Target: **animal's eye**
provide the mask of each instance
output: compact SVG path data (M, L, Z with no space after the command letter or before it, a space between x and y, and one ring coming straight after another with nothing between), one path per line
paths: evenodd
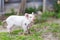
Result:
M26 23L25 24L26 26Z

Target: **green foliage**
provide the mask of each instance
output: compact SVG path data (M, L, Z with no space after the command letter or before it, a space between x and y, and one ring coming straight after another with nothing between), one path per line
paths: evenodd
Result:
M51 26L51 30L50 28L51 32L55 33L53 32L59 33L60 31L60 25L56 23L49 25Z
M60 18L60 4L57 3L57 0L55 0L55 2L53 6L54 6L55 16L56 18Z
M43 15L40 15L36 16L36 18L35 23L39 23L44 22L48 19L55 16L55 14L56 13L47 11L43 13L41 14Z
M23 32L19 30L12 31L16 34L13 35L13 33L11 37L10 38L10 34L4 32L0 33L1 35L0 36L0 40L43 40L42 36L41 38L42 34L49 32L56 33L60 33L60 25L56 23L48 24L50 23L43 23L39 24L36 24L34 25L30 28L31 34L25 35L20 34L22 35L16 35L20 32Z
M36 8L35 8L29 7L31 8L26 8L25 11L25 13L29 13L36 12Z
M11 10L11 14L14 14L15 12L13 8Z
M0 24L1 26L1 21Z
M25 9L25 13L30 13L38 11L42 11L42 6L40 6L36 9L37 8L31 8L33 7L27 8Z
M16 40L43 40L41 37L37 36L34 34L33 35L29 35L25 36L26 35L21 35L16 37Z
M38 22L44 22L51 17L54 17L55 14L56 13L47 11L41 14L43 15L40 15L40 18Z
M39 11L43 11L42 8L43 10L43 6L39 6L37 10Z
M5 33L4 32L0 33L0 40L11 40L9 35L7 34L9 33Z
M41 17L40 22L45 22L48 18L49 17Z
M49 27L48 28L46 31L48 31L54 33L55 32L56 33L60 33L60 25L57 23L50 23L52 24L46 23L40 23L42 24L37 24L32 27L34 28L31 28L36 32L38 32L38 29L40 32L41 28L43 32L44 30L43 28ZM35 29L36 30L34 30L34 29Z
M1 34L0 37L1 40L34 40L32 39L37 40L38 39L39 40L43 40L41 36L36 34L37 33L30 35L13 35L6 33L0 33Z
M44 22L49 18L45 16L46 17L42 16L37 16L35 22L35 24Z
M2 25L2 22L0 22L0 25Z
M53 6L54 6L55 13L56 11L58 13L60 10L60 4L57 3L57 0L55 0L55 2Z
M22 30L15 30L11 33L14 34L18 34L20 31L20 33L24 31Z
M55 14L56 18L60 18L60 12L58 12L57 14L56 12L56 16Z
M42 16L45 17L53 17L55 13L53 12L52 12L47 11L43 13Z

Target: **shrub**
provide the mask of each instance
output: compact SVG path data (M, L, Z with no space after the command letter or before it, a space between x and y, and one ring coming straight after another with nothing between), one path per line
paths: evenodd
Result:
M60 18L60 12L59 12L57 13L56 14L56 18Z
M36 8L35 8L29 7L31 8L26 8L25 11L25 13L29 13L36 12Z
M39 23L44 22L46 21L48 17L44 14L40 15L37 15L36 17L35 24Z
M47 17L52 17L56 14L53 12L47 11L43 13L42 16Z
M58 13L60 10L60 4L57 3L57 0L55 0L55 2L53 6L54 6L55 13L56 11Z
M57 3L57 0L55 0L55 2L53 6L54 6L55 16L56 18L60 18L60 4Z
M43 14L39 16L38 14L35 21L35 23L39 23L44 22L48 19L52 17L55 17L55 12L45 11L47 12L41 13Z
M39 19L36 20L40 20L37 22L43 22L47 20L48 18L53 17L54 17L55 13L53 12L45 11L47 12L42 13L42 15L40 15Z

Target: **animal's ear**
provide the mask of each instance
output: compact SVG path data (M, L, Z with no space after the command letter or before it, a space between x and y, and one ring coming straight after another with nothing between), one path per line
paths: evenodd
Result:
M27 13L25 13L25 17L27 17L28 19L29 15L28 13Z
M32 12L32 16L33 14L35 16L34 12Z
M34 14L34 12L31 13Z

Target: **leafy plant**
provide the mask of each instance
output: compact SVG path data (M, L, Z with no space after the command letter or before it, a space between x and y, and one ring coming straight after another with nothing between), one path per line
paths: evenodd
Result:
M55 13L53 12L47 11L43 13L42 16L47 17L53 17Z
M53 1L55 2L53 6L54 6L55 16L56 18L60 18L60 4L57 3L57 0Z
M60 12L59 12L57 13L56 14L56 18L60 18Z
M45 21L51 17L54 17L55 14L56 13L47 11L43 13L42 14L40 18L40 22L44 22Z
M36 12L36 8L29 7L31 8L26 8L25 13L29 13Z
M57 3L57 0L53 1L55 2L53 6L54 6L54 9L57 14L60 10L60 4Z

